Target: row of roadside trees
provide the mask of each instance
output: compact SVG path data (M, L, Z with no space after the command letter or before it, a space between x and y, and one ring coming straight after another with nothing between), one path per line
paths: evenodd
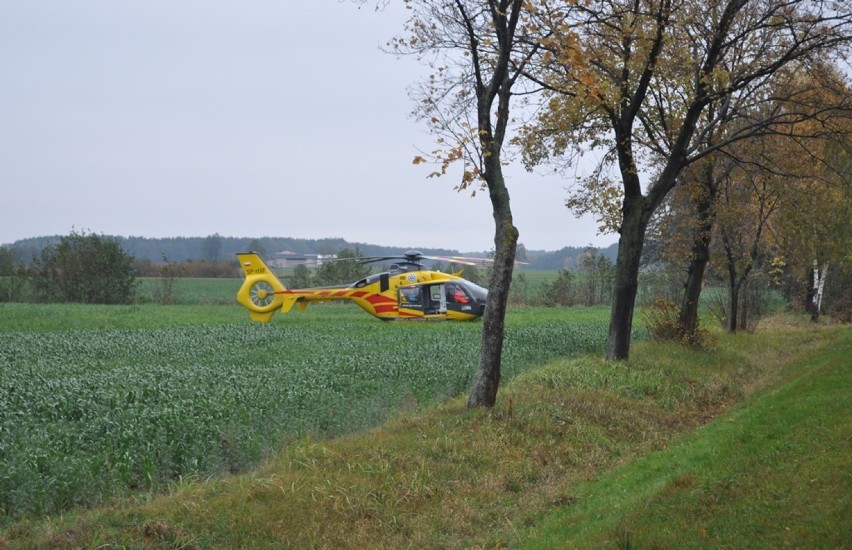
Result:
M737 327L737 296L753 267L734 256L756 259L759 252L747 243L761 241L780 203L767 192L766 174L783 173L776 165L759 162L760 156L740 152L775 147L803 148L818 168L828 165L824 151L838 147L848 159L850 95L848 77L842 70L852 39L852 8L847 2L821 0L599 0L590 2L542 0L407 0L411 15L402 34L388 46L394 53L417 55L432 71L415 92L416 111L437 137L438 146L430 157L416 156L415 162L434 161L438 177L458 162L463 163L458 189L487 190L492 203L495 228L495 260L483 328L480 359L468 402L469 406L493 406L499 384L504 318L519 231L514 225L503 168L514 152L529 166L571 167L582 152L596 151L601 161L576 185L566 204L576 212L597 214L603 226L620 234L606 356L610 359L628 358L642 253L651 222L677 187L696 182L707 191L671 214L678 220L697 220L701 229L687 248L688 279L681 305L680 329L685 332L697 330L696 310L713 233L718 233L730 271L730 328ZM741 238L717 224L723 203L733 219L748 220ZM815 295L819 294L825 264L812 249ZM726 174L743 183L723 190L706 186ZM848 199L848 173L839 175L841 197ZM817 210L800 217L807 226L822 215ZM827 189L832 180L814 180ZM800 228L802 234L821 232Z

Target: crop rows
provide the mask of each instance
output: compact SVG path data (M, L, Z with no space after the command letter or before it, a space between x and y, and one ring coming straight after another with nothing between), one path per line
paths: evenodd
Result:
M466 391L477 360L481 324L381 323L365 317L363 323L339 322L208 325L151 330L70 330L42 333L0 332L0 524L26 514L43 515L133 492L156 490L181 478L242 471L255 465L293 437L334 435L376 424L404 404L426 405ZM570 324L550 322L525 323L507 328L503 374L508 378L549 358L601 350L606 334L605 323Z

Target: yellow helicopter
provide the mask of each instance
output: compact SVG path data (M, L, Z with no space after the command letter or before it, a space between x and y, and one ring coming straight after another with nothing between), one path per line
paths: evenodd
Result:
M311 302L350 300L370 314L382 320L474 320L483 316L488 290L457 275L424 269L421 262L425 259L444 261L465 265L473 265L482 259L458 257L425 256L418 251L408 251L404 255L362 259L366 262L402 260L391 265L389 271L367 276L349 285L296 289L287 289L265 263L259 254L252 252L237 254L246 279L237 293L237 301L248 309L252 320L268 323L277 309L287 314L294 306L303 312Z

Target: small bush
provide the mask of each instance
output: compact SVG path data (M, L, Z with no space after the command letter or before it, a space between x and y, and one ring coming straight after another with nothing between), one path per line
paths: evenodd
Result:
M689 331L680 325L679 318L679 308L675 303L664 298L657 298L650 306L642 308L642 315L652 339L659 341L671 341L680 342L691 347L699 349L708 349L714 347L715 340L706 329L699 326L693 331Z
M167 257L163 256L163 263L158 268L160 277L158 281L158 285L153 294L154 300L158 303L164 305L169 305L177 303L176 290L176 280L184 275L185 270L183 265L170 262Z

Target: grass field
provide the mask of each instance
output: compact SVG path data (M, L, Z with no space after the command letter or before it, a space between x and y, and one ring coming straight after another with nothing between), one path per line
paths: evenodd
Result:
M242 279L238 278L178 278L173 281L174 287L173 292L174 304L183 305L230 305L234 303L236 293L242 283ZM156 302L156 292L162 288L163 283L161 279L155 278L138 278L138 293L140 301L144 303Z
M718 345L708 353L669 344L637 343L628 362L606 362L594 356L552 359L503 383L496 409L466 411L463 398L405 408L377 427L336 438L298 437L248 473L179 481L160 496L112 500L89 510L81 509L43 519L19 519L0 532L1 548L108 548L485 548L530 546L545 548L848 548L852 521L849 435L851 412L850 328L822 327L792 318L767 320L759 334L718 335ZM530 320L567 313L524 310L512 322L518 327L531 327Z
M382 323L350 304L314 306L306 312L278 316L268 325L251 323L240 306L162 306L154 305L112 306L0 304L0 526L26 515L45 515L139 493L162 491L180 479L241 472L256 466L294 439L305 436L329 437L378 425L396 410L426 407L466 391L477 360L481 323ZM599 352L606 338L606 308L561 310L518 308L508 316L503 372L505 380L554 358Z
M852 429L851 332L782 317L762 323L759 334L723 335L711 326L719 346L702 353L675 345L642 342L645 333L638 329L629 363L607 363L599 358L606 335L608 308L509 308L499 406L489 411L465 411L463 398L477 359L481 323L382 323L350 304L323 304L255 325L232 299L238 280L179 279L178 305L160 306L146 301L126 306L0 304L0 548L85 547L517 547L637 548L776 547L838 548L850 546L852 517L849 434Z

